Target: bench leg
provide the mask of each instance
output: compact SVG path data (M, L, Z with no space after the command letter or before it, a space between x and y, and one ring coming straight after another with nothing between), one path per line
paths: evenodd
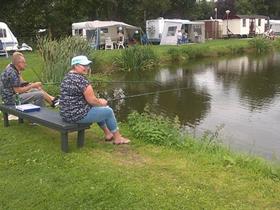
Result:
M84 143L85 130L81 130L79 131L78 131L77 146L78 148L83 147Z
M8 127L9 126L8 113L3 112L3 113L4 127Z
M68 132L61 132L61 148L63 152L68 152Z

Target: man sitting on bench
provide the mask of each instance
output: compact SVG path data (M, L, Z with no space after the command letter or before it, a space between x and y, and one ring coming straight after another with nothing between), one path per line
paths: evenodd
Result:
M23 54L19 52L15 52L12 56L12 63L8 65L1 75L2 89L1 91L2 99L5 105L14 105L15 103L16 94L19 94L19 97L22 104L31 103L40 106L44 106L44 101L48 102L53 108L59 104L58 97L54 97L50 95L42 89L42 83L40 82L29 83L23 80L21 73L26 68L26 62Z

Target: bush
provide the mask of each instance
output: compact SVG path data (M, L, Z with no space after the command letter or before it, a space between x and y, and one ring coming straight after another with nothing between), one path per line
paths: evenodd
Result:
M70 61L73 56L80 55L82 54L88 56L90 55L91 49L87 41L78 37L68 37L63 39L57 40L51 40L45 37L38 40L38 44L39 52L44 62L42 74L42 81L45 82L53 83L57 82L61 82L65 74L69 69L70 65Z
M249 46L255 49L257 53L263 53L268 51L271 47L271 45L270 40L267 39L263 37L256 37L250 40L249 41Z
M122 51L121 55L114 60L117 65L121 70L130 72L131 71L141 71L154 68L157 64L158 60L158 58L152 49L148 46L141 46L135 45L137 46L130 47L123 50Z
M153 114L144 113L140 114L137 112L132 112L128 117L128 123L135 136L140 139L148 143L157 145L174 146L179 146L182 141L179 130L179 126L178 122L169 119L164 117Z

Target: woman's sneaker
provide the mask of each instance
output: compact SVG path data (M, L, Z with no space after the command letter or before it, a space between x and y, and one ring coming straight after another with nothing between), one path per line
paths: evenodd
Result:
M52 101L51 107L55 108L56 107L59 105L59 96L56 96Z

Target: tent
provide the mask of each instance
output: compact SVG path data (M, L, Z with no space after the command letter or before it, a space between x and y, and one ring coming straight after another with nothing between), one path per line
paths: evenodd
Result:
M88 40L92 47L96 48L94 49L99 49L100 47L101 46L105 44L105 39L109 37L114 43L118 41L118 33L121 32L123 33L125 41L125 43L129 43L133 38L135 34L141 30L141 28L121 22L115 21L101 21L98 20L94 21L90 21L73 23L72 26L72 35L75 36L80 36Z

